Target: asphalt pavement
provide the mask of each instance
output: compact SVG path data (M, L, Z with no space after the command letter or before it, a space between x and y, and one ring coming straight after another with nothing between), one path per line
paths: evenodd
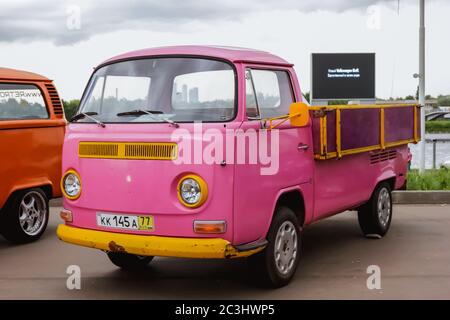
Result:
M371 240L362 238L355 212L346 212L308 227L304 233L303 257L295 277L289 286L275 290L264 289L255 284L251 272L245 260L203 260L168 258L155 258L145 271L137 273L127 273L116 268L101 251L71 245L60 242L55 235L56 227L60 223L58 215L60 208L53 206L48 229L40 241L30 244L17 246L11 245L0 237L0 299L450 299L450 205L395 205L394 218L389 234L381 240ZM81 290L69 290L66 285L68 275L66 271L69 265L79 265L81 273ZM367 285L367 268L375 265L380 268L381 289L369 289Z

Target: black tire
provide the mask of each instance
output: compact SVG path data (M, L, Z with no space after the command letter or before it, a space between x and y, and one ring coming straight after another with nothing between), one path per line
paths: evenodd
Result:
M381 182L375 189L369 201L358 210L358 219L361 230L365 237L370 238L382 238L388 231L390 227L392 219L392 197L391 188L389 184L385 182Z
M267 236L268 244L266 248L261 252L249 257L249 261L259 283L266 287L277 288L285 286L291 281L295 274L301 255L301 232L298 220L296 216L292 210L286 207L279 207L276 211ZM277 237L281 236L278 231L282 228L290 232L295 232L295 235L289 243L295 244L286 248L286 243L283 245L282 254L289 262L284 274L276 260L277 244ZM283 238L279 238L280 242ZM291 229L286 229L287 227Z
M151 262L154 257L152 256L140 256L126 253L116 252L108 252L107 255L111 262L115 265L125 270L142 270Z
M33 242L40 238L45 231L49 218L49 201L47 196L43 190L39 188L32 188L14 193L7 202L1 211L0 216L0 226L2 235L9 241L16 244Z

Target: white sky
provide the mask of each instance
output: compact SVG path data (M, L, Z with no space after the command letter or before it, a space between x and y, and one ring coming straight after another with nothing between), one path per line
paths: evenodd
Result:
M132 50L156 46L194 44L223 45L249 47L269 51L280 56L295 64L304 92L310 89L310 53L315 52L377 52L377 96L384 98L415 94L418 81L411 76L418 71L418 0L401 0L399 15L396 1L344 0L315 0L219 1L169 0L165 1L137 0L122 1L116 0L75 0L71 1L53 0L18 0L11 2L0 0L0 66L37 72L54 79L62 98L67 100L80 97L94 66L114 55ZM450 0L427 0L427 94L450 94L450 40ZM81 30L71 30L67 28L67 22L71 23L71 5L77 5L81 10ZM370 28L366 25L372 21L380 28ZM375 2L376 7L367 7Z

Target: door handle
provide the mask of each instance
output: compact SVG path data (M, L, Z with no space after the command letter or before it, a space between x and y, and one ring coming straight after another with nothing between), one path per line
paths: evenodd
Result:
M304 150L305 151L309 149L309 145L304 143L299 143L297 148L300 152L300 150Z

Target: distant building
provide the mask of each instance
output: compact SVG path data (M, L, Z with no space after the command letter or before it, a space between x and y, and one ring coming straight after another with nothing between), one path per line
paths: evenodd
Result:
M182 92L180 92L179 93L178 88L176 81L173 86L173 91L172 95L173 97L173 101L176 103L178 103L182 102Z
M182 87L182 101L186 103L188 102L188 88L186 84L185 83Z
M199 101L199 91L198 87L195 87L189 90L189 103L198 103Z
M178 95L177 82L174 82L173 87L173 95L176 95L174 96Z

